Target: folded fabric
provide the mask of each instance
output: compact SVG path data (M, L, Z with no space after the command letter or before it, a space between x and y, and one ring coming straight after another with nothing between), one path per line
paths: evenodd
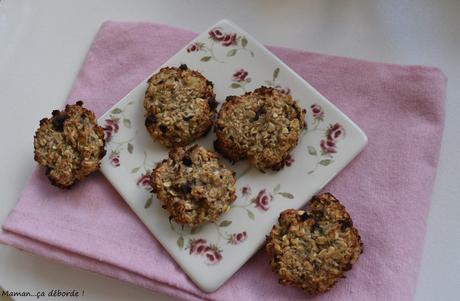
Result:
M308 299L315 300L411 300L414 294L425 232L427 215L438 159L444 120L444 106L446 78L439 69L429 67L390 65L274 47L269 47L271 51L298 73L358 124L368 135L369 145L325 190L333 192L349 210L364 242L364 252L352 270L328 293ZM265 253L262 249L216 292L206 295L192 283L100 173L93 174L70 190L61 190L50 185L43 171L37 167L17 203L4 224L0 242L72 265L130 282L143 287L188 300L285 300L306 299L302 290L278 285L276 276L271 273ZM123 97L140 82L193 38L195 33L158 24L105 22L97 34L69 96L69 103L80 99L99 116Z

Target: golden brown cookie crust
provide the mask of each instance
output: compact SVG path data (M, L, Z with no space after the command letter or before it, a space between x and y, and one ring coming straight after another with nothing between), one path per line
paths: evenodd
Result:
M308 293L313 294L326 292L341 278L345 278L345 272L351 269L353 265L363 251L363 244L358 232L344 206L330 193L325 193L321 195L313 197L307 206L306 211L301 210L289 209L282 212L278 220L278 224L273 227L266 241L266 250L269 256L272 269L279 277L280 284L290 285L304 289Z
M157 164L151 175L151 185L158 198L170 215L170 219L180 224L192 226L216 221L221 215L229 210L230 206L236 198L235 173L224 166L218 160L218 155L214 152L209 151L202 147L197 145L180 147L171 150L168 158Z
M306 126L305 119L305 112L291 96L273 88L262 87L241 96L229 96L219 112L214 130L217 138L214 144L216 150L224 156L234 162L246 158L253 165L262 171L269 169L278 170L284 167L286 158L297 144L302 130Z
M159 72L153 75L148 81L148 87L144 98L145 118L145 125L152 138L167 147L184 146L207 134L212 126L215 117L217 104L213 90L213 84L197 71L188 69L184 63L179 68L169 67L162 68Z
M79 101L74 105L66 105L65 111L53 110L51 118L45 118L40 121L40 126L36 132L34 138L34 159L41 165L46 167L46 173L49 179L52 184L61 188L68 188L74 184L76 180L81 180L91 173L99 169L100 165L99 161L105 154L105 149L104 132L102 127L98 126L94 113L82 106L83 102Z

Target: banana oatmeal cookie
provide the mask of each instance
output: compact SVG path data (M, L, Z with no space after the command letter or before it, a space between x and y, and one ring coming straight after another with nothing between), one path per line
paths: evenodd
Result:
M224 156L234 162L246 158L253 165L262 171L269 169L278 170L284 167L285 161L290 153L297 144L302 130L306 126L305 119L305 112L291 96L273 88L262 87L241 96L228 96L219 112L215 128L217 139L214 144L216 150Z
M171 219L180 224L193 226L216 221L219 217L229 209L231 204L236 198L235 173L222 165L218 160L217 154L197 145L184 147L178 147L169 151L169 158L157 164L151 175L151 186L165 209L169 212Z
M215 99L215 95L213 91L213 83L205 78L202 74L196 71L188 69L187 65L183 64L178 68L168 67L163 68L148 80L148 87L144 98L145 118L145 125L150 135L157 141L167 147L184 146L207 134L211 128L216 112L216 108L218 104Z
M325 193L321 195L313 197L307 206L307 211L288 209L282 212L278 220L278 224L273 227L269 236L267 236L266 247L270 260L272 270L280 276L279 283L285 285L290 285L301 288L311 294L326 292L341 278L345 277L345 272L351 269L353 265L363 251L363 245L357 229L353 227L353 222L343 205L330 193Z
M83 107L83 102L79 101L74 105L66 105L65 111L53 110L51 118L43 118L40 122L40 126L36 132L34 138L34 159L41 165L46 167L46 174L52 184L61 188L68 188L74 184L76 180L81 180L91 173L99 169L100 165L99 161L105 154L105 150L104 133L103 128L97 125L94 113Z

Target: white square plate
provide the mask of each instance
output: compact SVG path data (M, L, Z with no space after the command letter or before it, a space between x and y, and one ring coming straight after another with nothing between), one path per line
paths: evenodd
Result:
M366 145L367 139L362 130L298 75L253 38L230 21L222 20L196 38L162 66L178 66L184 63L190 68L197 70L214 83L217 101L221 102L229 95L238 95L263 85L277 87L292 95L307 112L307 127L299 144L292 153L286 167L278 172L261 173L242 161L230 167L237 172L238 197L231 209L218 222L191 229L169 222L167 213L148 189L149 173L155 163L167 157L168 150L159 144L152 141L145 128L143 102L147 79L141 83L98 120L108 134L107 153L102 162L102 172L153 234L194 282L204 291L213 292L242 266L261 246L280 212L288 208L298 208L304 205L308 199L323 187L347 165ZM212 150L213 132L196 142Z

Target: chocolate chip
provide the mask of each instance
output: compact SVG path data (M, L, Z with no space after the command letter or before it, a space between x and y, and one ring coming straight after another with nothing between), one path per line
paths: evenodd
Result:
M323 231L320 225L316 222L312 225L312 226L310 231L313 232L317 230L319 230L317 231L321 234L323 234Z
M52 122L53 128L57 131L62 132L64 129L64 123L67 118L67 114L63 113L57 115L52 118Z
M221 152L221 149L219 145L217 140L214 140L213 144L215 151L220 152Z
M107 151L104 149L103 149L100 155L100 159L101 159L106 155Z
M344 231L349 228L353 226L353 225L352 221L348 219L349 220L344 220L340 221L341 226L341 230Z
M310 218L309 214L306 212L305 212L301 215L300 216L300 221L305 221L309 218Z
M206 198L199 198L193 197L192 200L193 203L195 204L199 207L203 207L206 203Z
M183 119L184 121L188 121L194 117L192 116L184 116Z
M160 125L159 128L162 133L166 133L168 129L165 125Z
M351 263L347 263L344 267L344 271L348 271L352 269L352 264Z
M257 121L260 117L261 115L266 113L266 112L265 108L262 107L258 109L255 114L254 121Z
M187 194L191 192L192 190L191 186L187 184L183 184L185 185L182 185L180 189L182 193Z
M217 107L219 103L213 98L212 98L208 100L208 104L211 109L212 110L213 110Z
M181 64L179 67L179 69L183 70L187 70L188 68L186 64Z
M145 120L145 126L150 127L148 126L155 125L157 123L157 119L155 115L148 115Z
M83 105L83 101L80 100L76 102L76 105L81 106Z
M186 166L190 167L193 163L190 157L186 156L182 159L183 164Z
M164 209L168 208L165 206L167 205L165 205L160 206Z
M52 112L52 116L55 116L60 114L60 111L58 110L53 110Z
M208 86L214 87L214 85L212 81L207 80L206 83Z
M322 211L312 211L312 215L314 216L312 216L316 222L321 220L321 218L322 220L324 216L324 212Z

